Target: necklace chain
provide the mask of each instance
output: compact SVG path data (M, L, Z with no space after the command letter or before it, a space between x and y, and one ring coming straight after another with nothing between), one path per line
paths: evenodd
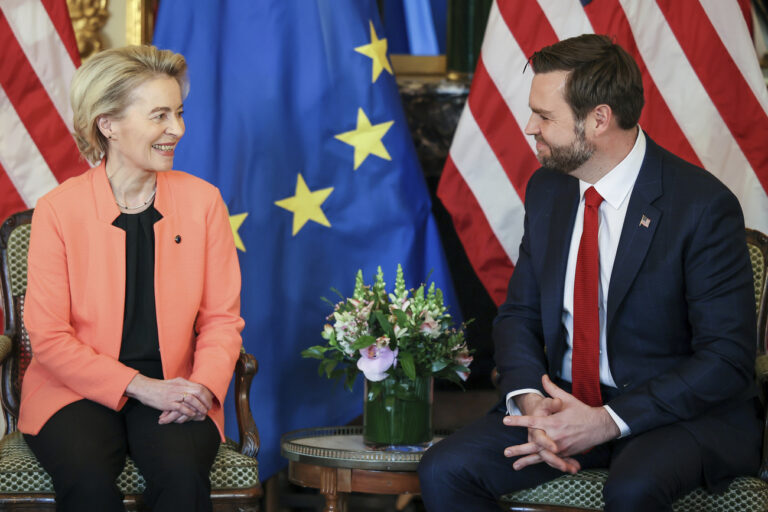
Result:
M156 186L155 188L152 192L149 197L143 204L136 206L131 207L121 204L115 199L115 202L118 207L125 210L134 210L139 209L145 206L150 203L153 199L156 193Z

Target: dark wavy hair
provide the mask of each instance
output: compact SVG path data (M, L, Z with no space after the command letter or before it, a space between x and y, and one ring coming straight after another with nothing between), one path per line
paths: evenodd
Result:
M644 103L642 76L634 59L620 46L606 35L586 34L580 36L566 39L535 52L529 59L530 65L535 73L545 73L555 71L565 71L569 73L566 80L565 99L573 111L577 121L583 121L588 113L597 105L606 104L610 106L621 129L630 129L637 125Z

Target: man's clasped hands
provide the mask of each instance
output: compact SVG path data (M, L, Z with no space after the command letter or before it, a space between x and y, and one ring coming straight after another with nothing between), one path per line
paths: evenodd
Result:
M527 393L513 398L522 414L504 416L503 423L508 426L524 427L528 429L528 443L508 447L503 451L506 457L521 457L513 463L514 470L520 470L528 466L543 462L554 468L573 474L581 469L580 463L572 456L585 452L598 445L619 437L620 430L604 407L591 407L559 387L545 374L542 378L543 390L550 396L544 397L536 393Z

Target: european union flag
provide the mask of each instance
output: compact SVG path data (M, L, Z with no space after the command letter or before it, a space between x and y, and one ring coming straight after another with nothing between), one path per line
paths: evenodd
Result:
M352 293L355 272L360 267L369 282L380 264L393 285L397 263L402 263L411 287L430 277L444 292L456 318L458 311L426 188L409 135L387 50L387 43L373 0L231 0L222 2L179 0L161 1L154 43L187 56L192 87L184 105L188 131L178 150L174 167L197 175L218 186L229 208L243 275L242 314L246 321L244 347L258 358L260 370L254 382L251 404L261 436L260 471L264 480L286 463L280 457L279 438L284 432L303 427L346 424L362 412L362 385L358 383L353 394L317 375L317 362L300 358L303 349L321 342L320 333L332 308L321 300L335 286L346 296ZM227 434L236 438L234 409L227 405Z

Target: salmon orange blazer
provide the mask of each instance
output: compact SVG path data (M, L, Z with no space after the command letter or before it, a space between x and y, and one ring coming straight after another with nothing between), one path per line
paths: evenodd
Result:
M24 377L18 427L21 432L36 435L48 419L65 405L84 398L118 411L126 403L125 388L138 372L119 362L125 297L125 232L111 223L120 215L103 164L69 180L38 200L32 221L28 263L28 282L24 317L34 354ZM223 438L224 417L222 406L242 344L240 333L245 324L240 315L240 271L226 207L217 189L199 178L177 171L157 172L157 188L154 206L163 217L155 225L155 295L160 353L165 379L182 377L206 386L214 394L215 402L209 413Z

